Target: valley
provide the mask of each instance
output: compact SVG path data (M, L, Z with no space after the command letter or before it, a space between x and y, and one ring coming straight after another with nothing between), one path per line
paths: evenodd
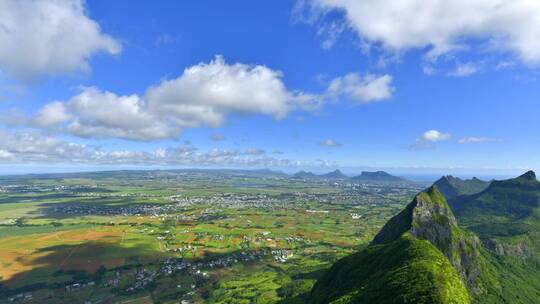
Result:
M366 246L387 219L394 215L424 186L407 181L400 183L382 181L362 183L339 177L300 178L273 172L211 170L136 171L1 177L0 182L0 259L0 303L179 303L275 303L303 303L316 279L336 260Z

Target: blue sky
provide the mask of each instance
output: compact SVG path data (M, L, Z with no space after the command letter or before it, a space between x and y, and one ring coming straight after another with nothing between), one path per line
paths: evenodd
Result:
M391 1L314 0L310 1L181 1L67 1L46 0L40 1L4 1L0 6L0 26L8 29L0 33L0 171L9 172L40 170L127 167L267 167L290 170L305 168L322 171L339 167L350 173L366 168L382 168L397 172L511 172L540 168L539 77L540 52L536 45L540 39L540 18L540 5L524 0L502 5L500 0L484 0L472 5L465 1L437 1L443 4L419 9L417 1L411 0L398 7ZM461 19L452 17L453 11L461 11ZM424 13L423 22L415 22Z

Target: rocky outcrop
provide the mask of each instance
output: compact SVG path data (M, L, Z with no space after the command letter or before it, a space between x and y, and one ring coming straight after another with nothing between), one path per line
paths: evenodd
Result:
M403 211L388 222L374 238L372 245L387 243L396 239L404 233L409 233L419 239L428 241L440 250L454 266L458 271L463 280L468 286L473 293L481 293L477 280L480 273L479 262L480 252L479 254L480 240L474 234L466 232L458 227L457 221L445 198L435 185L427 190L417 195L413 200Z
M495 239L488 239L484 241L485 247L499 255L505 256L509 256L528 259L533 258L534 252L529 246L523 243L515 244L509 244L501 242Z

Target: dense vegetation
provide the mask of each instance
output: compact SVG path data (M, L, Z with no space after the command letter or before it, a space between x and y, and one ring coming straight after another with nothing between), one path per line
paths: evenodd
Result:
M338 261L314 287L311 296L311 303L456 303L470 303L470 298L468 292L455 269L444 255L428 241L418 239L406 233L397 239L389 243L381 245L375 245Z
M487 188L476 194L462 195L474 187L463 187L464 184L482 185L474 180L455 182L450 205L435 185L421 193L402 211L388 222L375 237L368 248L338 261L315 285L311 294L312 303L423 303L531 303L540 303L540 263L538 258L540 239L538 225L540 185L532 171L519 177L505 181L495 181ZM422 248L423 254L415 253L417 248ZM454 216L453 210L457 213L457 220ZM451 286L451 291L444 288ZM473 230L477 235L466 228Z
M468 179L464 180L450 175L446 176L443 176L433 184L441 191L448 200L463 195L469 195L473 194L478 193L484 190L489 186L489 182L486 182L474 177L472 179Z

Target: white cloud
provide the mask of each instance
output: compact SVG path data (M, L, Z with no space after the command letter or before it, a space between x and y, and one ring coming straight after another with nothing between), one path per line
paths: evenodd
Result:
M288 90L282 80L282 73L262 65L250 65L239 63L227 64L222 57L218 56L208 63L200 63L188 68L177 78L163 81L149 88L144 96L134 95L119 95L92 87L84 88L79 94L64 102L55 101L45 106L32 118L23 123L24 119L18 118L15 122L12 118L0 117L5 124L25 124L30 126L60 130L81 137L104 138L120 138L132 140L153 140L177 137L183 129L204 126L218 127L223 124L230 114L255 115L267 115L279 120L295 109L310 110L319 106L323 100L323 96ZM371 87L370 82L364 86Z
M34 123L39 126L49 127L61 124L68 121L72 118L67 109L65 104L61 102L53 102L46 105L39 111L34 120Z
M460 139L459 139L458 143L460 144L464 144L479 143L494 142L499 141L499 140L495 138L485 137L465 137Z
M429 142L436 142L443 141L447 140L451 138L451 134L447 133L443 133L439 131L435 130L427 130L422 136L421 140Z
M89 149L86 145L73 143L68 143L60 139L48 136L41 135L40 133L33 131L18 131L14 132L0 129L0 149L3 155L8 156L10 162L15 160L33 162L31 161L41 162L45 162L63 160L75 161L87 158Z
M218 56L209 63L201 63L185 69L182 75L175 79L164 81L148 90L147 95L148 107L152 112L167 116L183 127L196 127L202 125L218 126L223 123L227 114L231 113L262 114L272 116L278 119L286 116L291 110L311 101L308 95L289 91L285 86L282 80L282 73L262 65L250 65L239 63L227 64L222 57Z
M13 154L5 150L0 150L0 159L5 159L12 158L13 156Z
M473 63L466 63L464 64L458 64L456 68L453 72L448 75L452 76L459 77L464 77L472 75L478 72L479 69L477 65Z
M379 45L388 50L400 52L411 49L427 49L427 57L435 57L452 51L467 49L470 41L480 42L481 46L474 49L505 51L511 51L526 64L535 65L540 64L540 2L535 0L517 0L513 1L499 0L434 0L430 1L420 0L310 0L297 3L310 3L306 6L312 15L307 20L313 24L315 19L331 11L340 11L351 29L355 31L363 42Z
M357 73L351 73L341 77L337 77L331 81L327 91L328 95L335 98L339 96L344 96L352 101L363 102L373 102L385 100L391 98L395 89L392 85L392 76L386 74L381 76L368 74L363 77Z
M319 143L323 146L330 147L339 147L343 146L342 144L332 139L327 139Z
M103 33L98 23L88 17L85 8L85 2L81 0L1 0L0 5L0 70L22 80L31 80L43 75L68 73L79 70L88 70L90 57L99 52L118 54L121 50L121 46L118 41Z
M180 129L176 126L171 126L148 111L144 102L138 95L120 96L110 92L103 92L96 88L90 87L84 89L77 95L66 102L54 102L47 105L33 118L32 123L37 126L48 127L59 127L76 136L88 138L120 138L134 140L151 140L169 138L178 135Z
M433 148L435 145L435 143L449 140L452 137L450 133L444 133L437 130L432 130L427 131L423 133L421 137L416 139L416 142L409 147L410 148L414 150L420 149Z
M171 127L167 124L147 111L145 104L138 95L120 96L110 92L103 92L93 88L88 88L73 98L66 104L75 118L67 127L71 133L81 137L112 137L136 140L147 140L167 138L178 134L179 129L175 127Z
M228 117L233 114L248 115L264 115L279 119L286 117L290 112L297 110L309 111L319 108L328 98L335 99L343 96L351 100L361 102L372 102L390 98L394 90L391 76L387 75L378 76L369 74L362 76L353 73L333 79L324 93L320 95L288 90L282 79L282 73L262 65L251 65L240 63L228 64L220 55L208 63L200 63L185 69L179 77L163 81L147 89L146 94L119 95L93 87L85 87L76 95L66 101L55 101L46 105L32 117L28 118L18 113L7 115L0 115L0 123L8 125L27 126L65 133L85 138L116 138L145 141L176 138L184 129L205 126L218 127L225 123ZM219 136L212 136L212 140L220 140Z
M178 147L160 148L150 152L133 150L117 150L109 151L87 145L68 142L58 138L47 136L35 131L10 131L0 128L0 163L43 163L52 164L59 163L82 164L111 165L119 164L142 165L175 165L198 166L259 166L264 167L287 166L294 163L287 159L280 159L267 156L263 149L251 148L244 150L232 150L214 149L204 152L189 144L185 144Z

